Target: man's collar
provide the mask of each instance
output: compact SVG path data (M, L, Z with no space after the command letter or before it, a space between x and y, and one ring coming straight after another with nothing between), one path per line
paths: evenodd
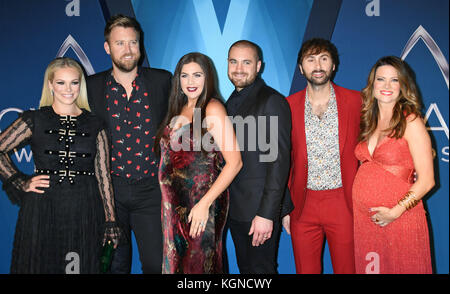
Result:
M245 87L239 91L238 91L235 89L233 93L233 96L238 96L247 95L251 90L254 86L260 79L259 77L255 77L257 78L249 85Z
M334 83L330 82L329 84L330 90L330 98L335 98L335 92L334 87L335 87ZM308 87L306 87L305 90L305 98L308 99Z

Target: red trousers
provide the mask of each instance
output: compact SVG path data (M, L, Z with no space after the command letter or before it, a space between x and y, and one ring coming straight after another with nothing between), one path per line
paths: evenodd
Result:
M328 242L334 274L355 274L353 231L353 221L352 214L347 207L342 187L337 189L319 191L307 190L305 204L300 217L298 220L291 220L291 234L297 274L320 274L322 271L322 254L325 235Z

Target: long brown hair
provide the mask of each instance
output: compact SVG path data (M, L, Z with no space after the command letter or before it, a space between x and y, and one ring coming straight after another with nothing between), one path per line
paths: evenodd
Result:
M361 93L363 101L361 115L359 141L365 141L373 134L377 127L378 122L379 110L377 101L374 96L373 91L373 86L377 69L382 66L387 65L393 66L397 70L400 86L400 91L398 99L394 107L392 116L390 123L389 128L383 131L388 132L388 136L392 138L401 138L404 134L407 124L406 117L413 113L416 117L421 117L421 105L419 96L419 92L416 85L413 72L407 64L399 58L394 56L387 56L379 59L372 68L369 75L366 86Z
M187 104L188 100L187 96L182 91L180 80L181 71L184 65L193 62L197 63L202 69L205 75L205 81L203 90L196 103L195 108L201 108L201 119L203 120L206 116L206 107L211 99L218 96L213 67L212 63L206 55L200 53L194 52L185 55L180 59L176 67L172 80L171 92L169 98L169 106L167 114L160 126L157 132L155 140L155 153L159 158L160 154L160 141L164 133L165 128L170 124L172 118L180 114L184 106ZM201 133L202 139L207 130L202 127ZM202 151L204 151L202 146Z

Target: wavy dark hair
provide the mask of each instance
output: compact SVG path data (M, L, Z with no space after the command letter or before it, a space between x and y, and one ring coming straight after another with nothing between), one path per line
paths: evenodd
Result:
M219 97L218 94L216 85L215 72L211 60L206 55L196 52L185 54L179 61L172 78L172 85L168 103L169 103L168 111L157 132L154 146L155 154L159 157L161 152L160 147L160 141L163 136L165 128L169 125L172 119L176 116L180 115L183 108L189 100L182 90L180 80L181 71L184 65L194 62L198 64L204 72L205 78L205 82L203 90L196 103L195 108L201 108L201 119L206 118L206 107L211 99L214 98ZM201 135L203 136L207 131L202 125Z
M377 101L374 96L373 91L373 86L375 79L377 69L382 66L387 65L393 66L397 70L400 86L400 90L399 97L394 107L392 117L390 121L389 129L383 130L389 133L389 137L397 139L403 137L407 124L406 117L413 113L416 117L421 117L421 104L419 96L419 92L414 78L414 74L410 67L403 61L399 58L395 56L386 56L379 59L372 68L368 77L366 87L360 92L363 100L361 115L359 141L365 141L373 134L377 127L378 122L379 110Z
M335 72L337 72L340 63L338 50L334 44L328 40L320 38L313 38L304 42L298 54L297 63L299 65L301 65L304 58L309 55L315 55L319 54L323 52L328 52L331 56L333 63L335 66Z

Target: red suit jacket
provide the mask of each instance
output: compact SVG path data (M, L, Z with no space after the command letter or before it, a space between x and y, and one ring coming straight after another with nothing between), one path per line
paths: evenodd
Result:
M359 128L361 104L360 92L343 88L332 83L335 92L338 112L338 126L339 138L340 158L342 182L347 206L352 214L352 185L358 166L358 162L354 154L355 149L359 132ZM293 203L295 208L290 214L294 221L299 219L305 202L308 170L307 153L304 116L306 87L305 89L289 96L287 99L291 109L292 117L291 146L291 165L288 185Z

